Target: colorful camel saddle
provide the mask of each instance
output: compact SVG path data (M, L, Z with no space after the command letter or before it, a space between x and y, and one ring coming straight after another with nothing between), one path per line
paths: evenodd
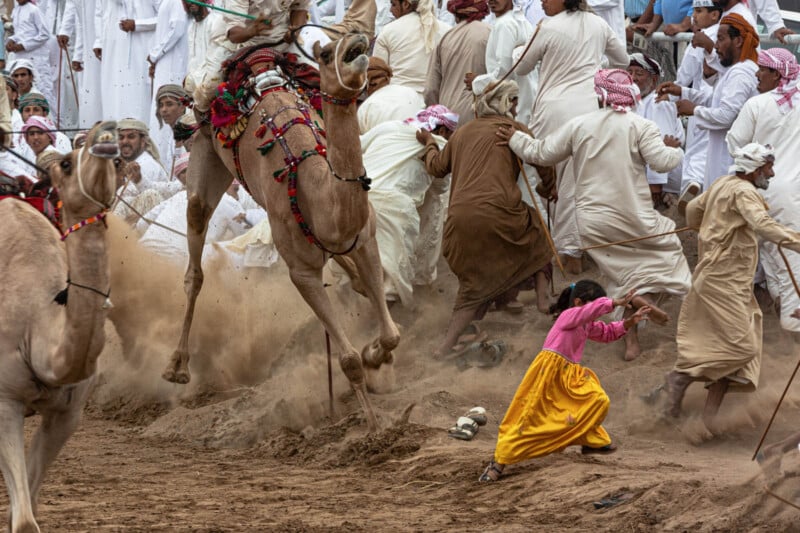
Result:
M249 116L253 109L267 93L281 87L286 87L306 98L312 108L321 113L321 99L319 95L320 79L319 71L311 65L300 62L296 54L278 52L265 44L242 49L223 63L223 81L217 88L217 95L210 105L210 119L219 139L225 147L231 147L246 129Z
M49 180L44 180L40 181L35 184L26 183L26 188L22 187L18 180L4 174L0 174L0 202L8 198L20 201L24 201L41 213L60 231L60 213L57 206L60 204L57 194L54 188L50 186Z

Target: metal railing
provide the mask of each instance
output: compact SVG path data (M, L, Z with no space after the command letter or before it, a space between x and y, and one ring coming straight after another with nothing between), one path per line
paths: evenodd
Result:
M648 39L653 41L664 42L690 42L693 37L693 33L689 32L682 32L673 36L669 36L662 32L654 32ZM762 44L782 44L775 38L768 34L759 34L759 39ZM800 45L800 34L793 34L785 37L786 44L791 45Z

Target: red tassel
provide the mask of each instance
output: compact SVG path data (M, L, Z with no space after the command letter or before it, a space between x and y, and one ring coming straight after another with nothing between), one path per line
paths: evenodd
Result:
M257 129L255 132L255 136L258 138L263 138L267 130L266 126L262 123Z

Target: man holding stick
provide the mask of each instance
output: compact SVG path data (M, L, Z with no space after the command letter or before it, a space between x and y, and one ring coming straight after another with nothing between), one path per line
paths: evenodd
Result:
M752 283L758 260L758 238L783 244L789 249L800 252L800 234L779 224L768 215L768 207L757 190L769 188L769 181L773 176L774 155L771 147L751 142L734 152L734 164L730 169L731 175L721 177L704 193L688 204L686 215L688 225L699 230L699 260L693 276L692 287L682 306L677 331L678 357L673 370L666 376L667 402L667 415L678 418L686 389L693 381L708 381L708 394L703 414L704 424L710 428L728 389L751 392L758 386L762 347L762 314L753 294Z

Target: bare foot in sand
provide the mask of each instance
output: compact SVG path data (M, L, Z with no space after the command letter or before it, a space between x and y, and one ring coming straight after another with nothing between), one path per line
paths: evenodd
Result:
M633 361L641 355L641 349L638 337L637 327L633 326L624 337L626 349L624 357L624 361Z

